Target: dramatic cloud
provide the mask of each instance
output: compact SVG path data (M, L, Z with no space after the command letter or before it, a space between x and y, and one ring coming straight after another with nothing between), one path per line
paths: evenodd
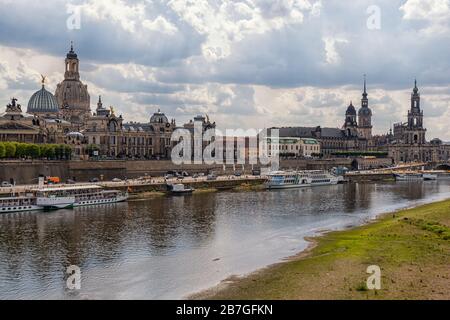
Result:
M340 127L343 122L343 113L351 100L357 107L361 98L362 74L368 74L370 104L374 114L374 132L379 133L387 132L391 123L405 120L414 78L418 78L429 139L439 136L450 141L449 115L450 76L450 0L361 0L350 4L341 0L162 0L45 0L32 2L23 0L0 0L3 15L0 24L0 96L5 105L10 97L17 96L24 105L33 92L39 88L40 73L48 76L47 88L53 91L63 76L64 56L72 39L81 61L82 80L89 85L93 109L98 95L102 94L105 104L114 106L127 120L142 121L159 108L180 124L200 113L207 114L222 128L309 125ZM379 28L367 28L368 8L375 5L379 10ZM80 13L80 29L68 29L67 20Z

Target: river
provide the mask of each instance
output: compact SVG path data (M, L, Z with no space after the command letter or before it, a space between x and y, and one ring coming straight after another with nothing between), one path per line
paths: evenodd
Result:
M381 213L450 197L450 180L436 182L364 183L289 190L204 193L181 197L161 197L110 205L87 207L51 212L36 212L0 215L0 299L180 299L188 295L213 286L231 275L243 275L304 250L308 244L303 237L315 235L325 230L336 230L366 223ZM81 269L81 289L73 291L66 287L66 268L72 264Z

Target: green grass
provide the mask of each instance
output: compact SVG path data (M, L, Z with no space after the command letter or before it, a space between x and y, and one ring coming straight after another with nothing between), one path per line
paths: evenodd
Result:
M305 257L298 258L269 267L239 280L232 282L219 290L212 290L193 297L219 299L450 299L450 200L389 214L370 224L349 230L329 233L315 239L316 247ZM367 289L366 281L369 276L366 272L368 265L378 265L381 269L382 289L376 291Z

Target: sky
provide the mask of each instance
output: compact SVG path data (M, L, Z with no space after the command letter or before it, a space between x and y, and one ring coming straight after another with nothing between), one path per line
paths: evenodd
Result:
M5 106L14 95L24 107L32 93L40 89L40 73L47 76L47 89L53 93L64 74L64 59L72 40L80 61L81 80L88 85L93 111L100 94L104 105L111 106L128 121L146 122L158 108L180 125L199 114L207 114L222 129L245 129L278 126L315 126L342 127L345 112L351 100L359 108L363 83L363 74L367 74L369 105L373 111L374 134L386 133L394 122L405 121L415 77L421 94L428 140L437 137L450 142L450 0L191 0L42 0L38 1L0 0L0 102Z

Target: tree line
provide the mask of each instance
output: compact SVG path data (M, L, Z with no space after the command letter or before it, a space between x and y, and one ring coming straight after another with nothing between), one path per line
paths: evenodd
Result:
M0 142L0 159L37 159L60 160L71 160L72 151L71 147L63 144L37 144L29 143L7 142Z

